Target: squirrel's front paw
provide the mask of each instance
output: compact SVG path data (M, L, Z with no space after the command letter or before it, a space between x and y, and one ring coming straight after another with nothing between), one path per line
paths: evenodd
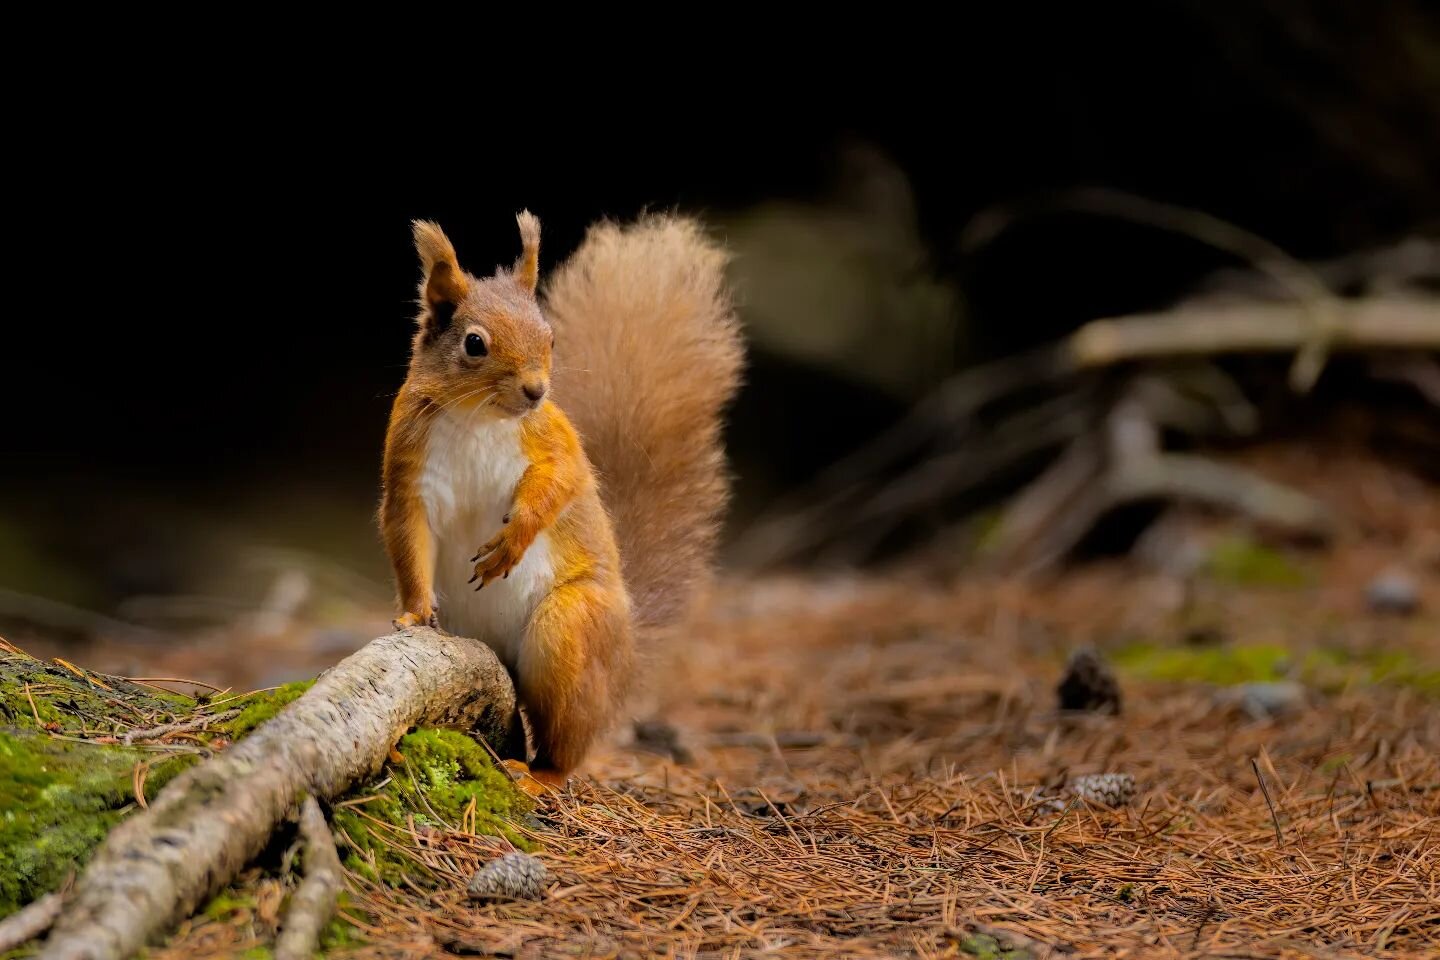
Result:
M395 629L402 630L421 625L436 626L434 613L422 614L408 611L391 621Z
M475 562L474 573L469 583L477 583L474 589L479 590L492 580L507 577L511 571L522 559L527 545L521 545L515 527L508 526L483 546L471 560Z

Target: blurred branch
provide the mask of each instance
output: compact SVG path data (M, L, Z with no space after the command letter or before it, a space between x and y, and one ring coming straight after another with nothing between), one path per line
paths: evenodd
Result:
M1028 574L1055 564L1074 549L1107 512L1127 504L1151 500L1198 503L1226 509L1290 533L1321 538L1330 535L1334 523L1322 505L1308 497L1243 470L1196 455L1163 452L1159 426L1167 396L1148 389L1146 379L1139 378L1105 420L1105 445L1086 437L1075 442L1042 476L1024 489L1005 510L997 531L983 551L992 563Z
M1313 333L1302 307L1268 303L1201 307L1183 307L1171 312L1093 321L1075 332L1066 343L1066 353L1076 368L1107 366L1127 361L1187 356L1213 356L1231 353L1287 352L1306 345ZM1342 302L1330 329L1329 348L1336 350L1391 350L1440 351L1440 301L1415 296Z
M1311 265L1311 272L1331 290L1347 296L1390 295L1407 292L1413 293L1440 284L1440 241L1426 237L1408 237L1395 244L1350 254ZM1250 269L1234 268L1219 271L1208 278L1198 292L1203 296L1252 301L1283 298L1288 292L1270 276Z
M1332 520L1310 499L1244 471L1189 454L1167 452L1162 446L1169 433L1190 437L1253 434L1260 415L1236 382L1210 360L1224 355L1285 353L1303 349L1314 337L1313 319L1302 303L1198 303L1171 311L1093 321L1052 347L957 375L889 432L830 469L811 487L761 518L738 539L733 553L739 562L761 566L788 563L817 551L851 561L863 560L905 521L971 496L987 486L1017 481L1042 458L1041 475L1014 497L984 551L1011 566L1036 570L1065 556L1108 513L1121 504L1143 500L1198 502L1225 509L1291 532L1321 538L1331 532ZM1403 377L1423 393L1436 386L1436 368L1427 355L1440 350L1440 301L1416 295L1335 302L1325 341L1326 351L1369 352L1388 359L1387 375Z

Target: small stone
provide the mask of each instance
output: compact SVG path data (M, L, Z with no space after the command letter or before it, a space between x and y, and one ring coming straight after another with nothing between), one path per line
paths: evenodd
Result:
M1129 803L1134 795L1136 788L1134 779L1130 774L1116 773L1082 775L1073 779L1068 786L1068 792L1088 802L1108 807L1119 807Z
M1074 651L1069 660L1063 677L1057 688L1060 709L1088 711L1118 715L1121 711L1121 694L1119 684L1110 668L1093 648L1086 647Z
M1413 614L1419 609L1419 592L1415 581L1403 571L1393 570L1382 573L1369 583L1366 594L1368 604L1372 612L1405 616Z
M1259 720L1278 717L1297 712L1305 706L1308 693L1302 684L1291 681L1246 683L1223 691L1221 697L1222 702L1237 705L1254 719Z
M540 899L548 880L548 870L538 858L524 853L515 852L505 854L487 863L476 872L468 884L467 892L470 897L480 899L495 898Z

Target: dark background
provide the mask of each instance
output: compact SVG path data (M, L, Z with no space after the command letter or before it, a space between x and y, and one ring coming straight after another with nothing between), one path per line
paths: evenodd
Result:
M675 206L720 222L768 200L814 202L833 194L855 149L884 157L907 181L926 258L915 268L960 292L966 335L947 362L956 368L1051 338L1090 318L1168 304L1228 258L1189 239L1101 218L1057 215L1022 225L972 257L960 251L961 232L980 210L1098 185L1205 211L1241 224L1303 258L1325 258L1433 229L1440 215L1440 22L1427 4L1174 3L1090 11L1020 10L931 30L909 23L903 39L763 40L755 51L661 53L618 47L530 60L538 85L477 53L469 81L432 82L422 61L391 79L309 74L277 81L264 57L250 64L260 75L208 75L203 52L186 53L181 73L138 60L58 102L42 89L21 98L4 294L5 449L0 498L0 584L33 589L38 571L92 556L104 575L76 594L93 602L182 580L191 561L168 547L208 524L261 522L299 530L331 504L351 522L343 542L360 568L384 569L365 516L373 502L388 400L404 376L416 275L407 221L438 218L475 272L515 257L514 211L527 206L544 220L542 269L571 251L593 219ZM743 514L893 420L906 404L831 365L758 348L730 432Z

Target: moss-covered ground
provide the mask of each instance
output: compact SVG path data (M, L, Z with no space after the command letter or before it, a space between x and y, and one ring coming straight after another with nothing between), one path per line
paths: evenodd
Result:
M0 646L0 918L60 885L81 868L111 827L140 807L181 771L253 731L310 688L307 681L239 696L224 694L194 697L87 671L65 662L42 662L5 643ZM530 805L477 741L454 731L423 729L406 734L386 770L333 809L333 823L345 863L355 876L381 884L422 883L436 878L411 842L419 832L459 831L508 848L531 848L519 826ZM209 923L232 929L253 927L257 938L269 931L257 917L278 915L280 902L262 892L279 889L281 901L293 882L293 853L282 835L272 857L213 899L191 926ZM216 718L204 727L125 742L126 734L205 717ZM356 939L357 929L338 917L326 934L326 944L343 947ZM269 948L259 943L240 950L243 955L266 956Z

